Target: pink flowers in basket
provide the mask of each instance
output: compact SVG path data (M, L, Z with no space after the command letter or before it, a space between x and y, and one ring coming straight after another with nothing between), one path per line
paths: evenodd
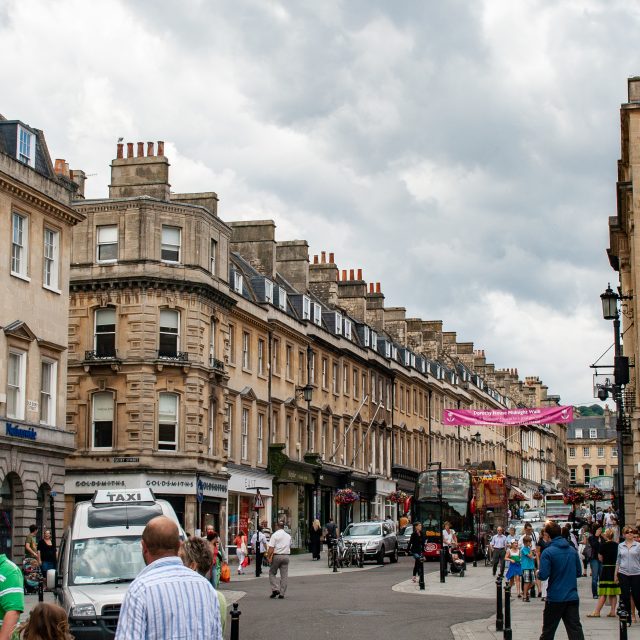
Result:
M360 498L359 494L353 490L349 488L345 489L341 489L337 491L334 499L336 504L350 504L359 500Z

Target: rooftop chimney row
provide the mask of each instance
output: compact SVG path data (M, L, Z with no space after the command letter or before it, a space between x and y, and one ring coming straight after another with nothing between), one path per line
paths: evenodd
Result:
M116 159L123 159L124 155L124 143L119 142L117 145L117 150ZM147 142L147 150L146 157L156 157L154 150L154 142ZM145 157L144 148L144 142L137 142L137 157ZM160 157L164 156L164 141L157 141L157 156ZM134 158L134 143L128 142L127 145L127 158Z

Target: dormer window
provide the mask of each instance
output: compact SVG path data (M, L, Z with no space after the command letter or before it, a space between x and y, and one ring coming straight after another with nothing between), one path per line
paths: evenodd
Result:
M236 271L233 271L233 288L236 293L242 294L243 288L243 275Z
M411 353L410 356L410 366L414 368L416 367L416 358L415 354Z
M304 320L311 320L311 301L309 297L303 295L302 300L302 315Z
M18 160L32 167L35 166L35 135L19 125L18 127L17 154Z
M398 352L397 347L393 346L392 349L392 358L395 360L399 359L398 358Z
M286 311L287 305L287 293L284 288L280 287L278 287L278 306L282 311Z
M406 366L409 366L410 362L410 354L408 351L404 351L404 358L403 358L405 367Z
M265 292L265 301L269 303L273 303L273 284L270 280L266 279L264 280Z
M375 350L377 350L377 346L378 338L376 332L372 331L371 332L371 348Z
M370 346L370 334L371 334L370 330L368 326L364 326L363 333L363 340L365 348Z
M344 322L344 337L351 341L352 338L352 323L349 319L345 319Z
M316 303L314 305L313 323L318 326L321 326L322 322L322 309L320 305Z
M391 358L391 355L392 351L390 343L386 342L385 343L385 357L387 358Z
M342 317L340 313L336 312L335 313L335 334L338 335L342 335Z

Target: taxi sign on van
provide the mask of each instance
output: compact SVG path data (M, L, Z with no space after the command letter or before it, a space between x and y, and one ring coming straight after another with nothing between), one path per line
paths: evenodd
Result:
M144 488L139 489L121 490L97 490L92 500L92 505L117 505L128 504L151 503L155 503L155 498L152 489Z

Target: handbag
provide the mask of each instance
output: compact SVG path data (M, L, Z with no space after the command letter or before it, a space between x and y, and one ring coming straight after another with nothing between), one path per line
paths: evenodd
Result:
M220 581L226 583L230 582L231 576L231 572L228 563L224 562L222 562L220 576Z

